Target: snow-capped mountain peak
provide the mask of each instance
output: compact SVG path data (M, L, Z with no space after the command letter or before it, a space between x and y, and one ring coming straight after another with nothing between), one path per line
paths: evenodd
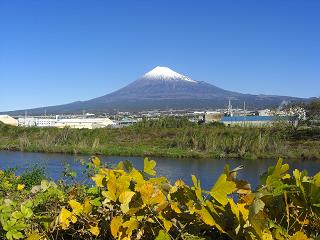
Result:
M143 79L150 79L170 81L174 80L176 81L180 80L185 81L192 82L196 83L197 82L188 77L178 73L174 71L167 67L164 67L158 66L156 67L142 76Z

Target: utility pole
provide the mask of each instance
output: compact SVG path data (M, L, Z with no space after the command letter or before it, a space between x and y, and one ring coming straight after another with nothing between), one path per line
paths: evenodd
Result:
M229 98L228 108L228 112L229 116L232 116L232 110L231 99Z

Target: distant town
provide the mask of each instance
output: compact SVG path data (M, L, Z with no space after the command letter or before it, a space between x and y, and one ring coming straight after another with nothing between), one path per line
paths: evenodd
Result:
M192 122L196 122L200 124L221 123L225 125L249 125L254 126L269 125L276 121L283 120L295 124L300 120L306 120L306 110L301 107L292 107L286 108L280 107L273 109L247 110L244 102L242 108L233 108L231 100L229 100L227 108L223 109L206 110L202 111L180 110L168 109L170 110L155 110L136 112L124 112L118 111L113 114L99 113L101 114L87 113L84 110L82 114L65 114L49 115L45 114L41 115L29 115L26 111L24 116L18 115L19 116L0 115L0 122L8 125L30 127L53 127L62 128L67 127L80 129L84 128L89 129L104 128L108 127L117 128L133 125L144 119L158 119L164 117L183 117Z

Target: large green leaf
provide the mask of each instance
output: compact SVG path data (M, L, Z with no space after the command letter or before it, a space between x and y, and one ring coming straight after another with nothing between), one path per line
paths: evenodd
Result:
M21 212L24 216L26 218L30 218L33 214L32 210L24 205L21 205Z
M157 235L156 240L171 240L171 239L170 235L163 230L160 230L158 236Z
M14 239L20 239L24 238L24 235L20 232L16 230L11 230L7 232L6 235L6 236L9 240Z
M251 218L255 215L259 213L261 210L262 212L265 206L265 203L260 199L256 199L252 202L254 203L250 206L250 216Z
M313 177L315 186L320 188L320 172L319 172Z
M289 165L287 164L282 164L283 160L280 158L277 163L275 167L268 170L268 176L266 180L266 185L273 186L278 184L283 176L289 169Z

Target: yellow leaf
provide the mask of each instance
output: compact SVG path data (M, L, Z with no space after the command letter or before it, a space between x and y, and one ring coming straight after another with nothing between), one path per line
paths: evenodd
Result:
M105 175L109 175L111 170L112 171L114 171L107 168L100 168L99 171L100 174Z
M153 184L149 182L146 182L141 188L139 192L140 192L143 203L147 205L150 203L152 194L153 194Z
M166 198L162 191L159 189L155 189L153 192L153 193L150 200L150 204L155 204L159 205L160 204L164 204L166 202Z
M163 220L164 226L167 232L169 232L172 226L173 225L171 221L164 220L164 222Z
M303 232L299 231L297 232L292 236L288 239L290 240L307 240L309 239Z
M236 190L236 185L235 183L231 181L227 181L227 176L226 174L222 174L218 179L213 187L210 192L210 195L216 200L220 203L225 206L228 202L228 198L227 195L230 194Z
M83 213L86 214L90 214L92 210L92 206L90 202L90 199L85 199L83 206Z
M147 222L154 223L155 223L154 219L150 217L148 219L147 217Z
M179 187L183 187L187 185L183 182L184 181L180 179L175 182L175 186Z
M27 240L39 240L43 237L37 233L34 233L32 234L29 236L28 236Z
M239 217L240 214L238 213L240 212L238 206L234 203L233 199L229 199L229 202L231 210L234 215L236 215L238 221L240 220Z
M268 230L264 230L262 233L262 240L273 240L273 237L270 231Z
M69 226L70 225L70 221L74 223L78 220L77 219L74 215L73 213L68 210L64 208L62 208L60 213L59 216L59 221L62 227L62 229L67 229Z
M164 218L162 214L160 212L159 217L159 219L162 220L164 226L167 232L169 232L173 224L172 223L172 222Z
M286 174L281 178L284 179L290 179L291 178L290 174Z
M109 182L108 180L107 185L108 191L105 192L104 196L110 200L115 201L113 202L117 201L117 194L116 196L117 188L117 179L113 172L110 172L109 178Z
M131 217L130 220L123 223L123 227L127 228L126 233L128 237L131 237L132 236L132 232L137 229L138 229L139 225L138 221L135 218Z
M164 201L158 204L157 205L155 209L157 212L161 212L162 211L168 206L168 202L166 201Z
M71 200L68 202L72 209L73 209L73 213L75 213L77 215L81 214L83 212L83 208L82 204L74 200Z
M17 186L17 190L21 191L22 190L24 189L25 185L23 184L18 184Z
M205 207L203 207L199 210L195 210L195 212L199 215L201 220L206 224L210 226L216 227L217 229L218 230L223 233L225 232L220 225L216 223L216 222L208 211Z
M96 174L96 175L92 177L92 180L95 182L97 187L103 187L104 185L103 186L103 181L105 177L105 175L100 174Z
M164 184L168 184L168 179L164 177L159 177L155 178L152 178L147 181L149 181L156 185L161 186Z
M246 204L242 204L238 203L237 205L239 210L242 215L244 221L247 221L249 216L249 209L245 208Z
M255 198L255 195L251 193L247 195L246 195L241 198L241 201L247 204L247 205L251 205L253 202Z
M110 202L110 200L116 202L121 193L126 192L124 191L129 191L129 188L131 179L124 171L121 173L113 171L110 171L109 175L109 179L107 183L107 185L108 191L103 192L103 196L106 197ZM119 175L120 173L120 177Z
M119 199L120 203L125 204L129 204L131 200L135 193L135 192L130 191L126 191L122 193L121 193L119 197Z
M137 190L138 192L141 187L145 182L145 181L142 175L138 170L134 169L132 169L130 173L130 175L132 179L132 180L136 182L135 188L136 192Z
M202 191L200 186L200 182L201 181L197 180L196 176L192 175L192 179L194 186L194 190L196 195L199 201L200 200L203 204L204 200L202 195Z
M77 221L77 220L76 216L72 215L70 218L72 223L76 223Z
M117 200L117 196L116 198L115 192L110 190L111 191L102 191L102 195L106 198L104 201L104 202L108 202L112 201L116 202Z
M223 211L224 211L224 208L221 208L221 206L214 204L213 201L207 200L206 200L204 204L204 206L207 206L211 213L216 214L214 215L218 215L217 209ZM195 209L195 206L194 207Z
M181 180L177 180L174 185L175 186L172 186L169 192L171 194L176 193L174 192L178 191L179 188L182 188L186 186L184 182Z
M117 196L118 198L120 194L125 191L129 190L130 183L131 179L132 178L126 175L123 175L119 177L116 185L117 189Z
M90 229L89 230L94 236L98 236L100 234L100 230L98 226L91 226L90 224Z
M72 217L72 213L68 210L64 208L62 208L60 213L59 218L60 223L64 223L71 215Z
M119 200L121 204L121 208L122 212L126 213L127 212L129 211L129 204L131 200L135 193L135 192L130 191L126 191L122 193L121 193L119 197Z
M91 162L96 166L100 166L100 162L101 163L99 158L95 156L94 155L91 159Z
M181 211L178 206L178 203L176 202L172 202L170 205L173 211L177 213L181 213Z
M144 161L144 172L152 176L154 176L156 173L154 169L155 165L156 167L156 162L154 160L150 160L150 162L148 158L145 158Z
M123 222L122 218L120 217L122 216L115 216L117 217L113 217L110 224L111 232L112 236L115 238L119 237L118 236L119 230Z
M186 204L186 205L188 208L190 214L194 214L194 213L196 209L194 205L194 202L191 200L189 200Z

